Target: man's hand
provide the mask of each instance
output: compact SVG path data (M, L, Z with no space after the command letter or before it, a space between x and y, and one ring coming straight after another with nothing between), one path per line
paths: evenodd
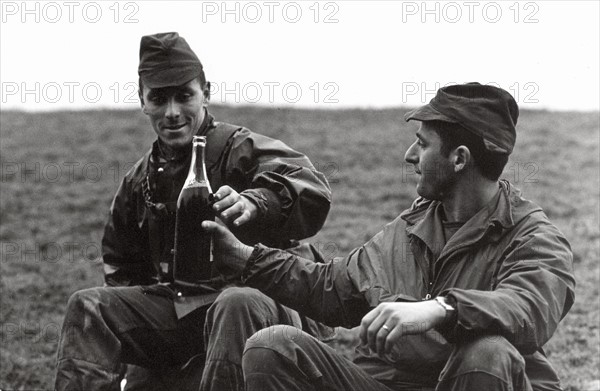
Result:
M240 226L256 218L258 214L258 209L256 205L247 198L241 195L229 186L226 185L219 188L215 194L214 192L215 202L213 208L216 213L217 217L228 225L232 224L236 226Z
M363 317L360 327L360 337L363 344L368 345L371 350L382 356L391 352L393 347L400 339L404 335L424 333L442 322L446 316L445 311L436 301L409 302L400 302L382 303Z
M228 228L215 222L206 220L202 222L202 228L212 235L215 254L214 260L218 263L217 267L221 265L226 267L237 273L242 272L254 248L246 245L237 239Z

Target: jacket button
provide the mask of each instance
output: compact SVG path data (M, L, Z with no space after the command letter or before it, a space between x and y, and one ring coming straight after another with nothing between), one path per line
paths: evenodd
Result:
M174 255L175 251L176 250L172 249L170 250L170 254Z

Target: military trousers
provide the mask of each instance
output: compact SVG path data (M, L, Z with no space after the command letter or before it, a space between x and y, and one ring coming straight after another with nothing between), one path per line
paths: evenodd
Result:
M233 287L225 289L209 307L199 308L181 319L177 319L173 303L173 292L166 286L136 287L108 287L87 289L74 293L69 300L59 343L55 387L56 391L120 390L120 383L124 374L125 364L133 364L146 368L151 373L157 389L198 390L244 390L244 384L241 366L242 354L246 340L259 330L275 324L285 324L301 328L301 320L297 313L275 302L257 290L245 287Z
M358 365L340 355L333 349L298 329L285 326L274 326L256 333L248 340L244 352L242 364L247 390L252 391L284 390L289 391L396 391L405 390L434 391L531 391L532 387L525 373L525 360L511 344L502 337L480 338L470 342L455 346L446 364L437 377L421 383L410 381L397 381L392 384L385 384L376 380Z

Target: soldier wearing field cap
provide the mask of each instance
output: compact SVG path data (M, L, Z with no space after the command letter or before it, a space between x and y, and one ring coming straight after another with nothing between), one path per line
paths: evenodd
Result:
M242 363L247 390L363 390L378 391L401 390L475 391L512 390L560 390L559 379L542 349L573 304L575 283L572 271L572 252L564 235L552 224L539 206L523 197L512 184L499 178L515 145L518 107L511 95L500 88L472 83L441 88L430 103L407 113L404 120L420 122L416 140L406 151L405 160L414 166L419 197L410 206L373 238L344 257L321 263L260 244L253 247L242 245L226 228L204 221L203 227L213 233L224 265L242 274L243 281L283 304L330 326L360 327L360 343L354 363L349 361L306 333L281 325L262 330L247 341Z
M172 275L176 202L190 167L193 135L206 136L207 144L205 153L208 175L215 198L213 208L217 217L245 243L252 245L260 241L281 249L296 245L296 241L314 235L324 223L330 206L331 194L326 178L316 170L307 157L279 141L253 132L244 127L216 121L208 111L209 87L201 62L185 40L175 32L144 36L141 40L139 59L139 94L143 113L147 116L157 137L151 148L125 176L112 203L102 242L105 287L82 290L73 294L68 303L58 351L56 390L118 390L125 364L136 364L138 369L128 370L126 390L200 389L205 390L243 390L241 356L246 339L266 325L283 324L306 328L316 335L325 335L329 330L277 303L257 290L242 286L237 275L224 274L214 268L209 282L184 289L174 284Z

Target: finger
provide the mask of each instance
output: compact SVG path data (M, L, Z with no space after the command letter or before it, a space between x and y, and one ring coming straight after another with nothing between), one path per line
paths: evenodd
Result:
M213 205L213 209L217 212L221 212L221 213L229 208L241 199L237 192L232 192L227 195L223 198L217 202L216 201Z
M213 234L220 234L224 232L225 232L226 228L222 225L221 225L216 222L208 220L204 220L201 224L202 228L207 232Z
M379 314L380 310L378 306L368 313L362 318L360 328L360 332L359 334L362 344L365 345L368 343L367 332L369 327L373 321Z
M232 192L234 191L230 186L226 185L222 186L213 194L216 202L224 198Z
M220 225L225 226L226 226L225 222L222 221L219 217L215 217L215 222Z
M401 335L401 328L397 327L398 323L393 316L382 316L381 318L385 320L378 332L376 338L376 351L379 355L383 356L386 352L386 347L393 346L394 340L400 332Z
M388 335L385 341L383 354L389 354L391 353L393 348L402 336L402 328L400 324L396 324L391 330Z
M371 323L367 332L368 345L370 349L374 352L378 352L378 342L383 348L383 344L389 333L389 328L387 329L383 328L387 319L383 312Z
M389 340L390 336L395 329L395 328L387 323L384 323L378 331L376 335L376 345L375 350L379 355L383 355L385 353L384 349Z
M229 221L237 217L238 217L244 212L245 206L242 202L237 202L231 206L223 211L220 215L225 219Z
M240 226L250 221L251 217L251 213L247 210L245 210L240 217L239 217L234 221L234 225L236 226Z

